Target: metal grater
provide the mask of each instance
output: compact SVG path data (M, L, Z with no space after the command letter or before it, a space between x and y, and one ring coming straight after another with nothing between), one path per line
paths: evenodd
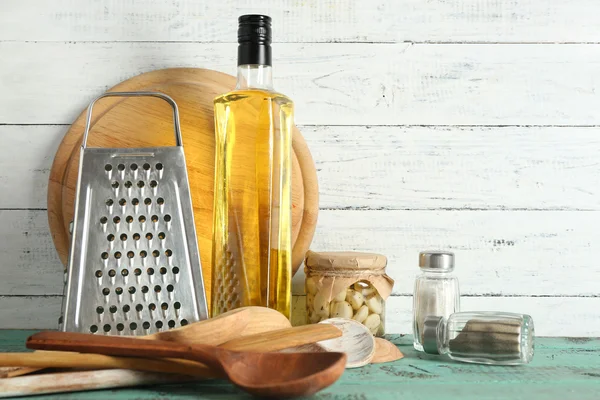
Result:
M155 92L111 92L98 97L89 105L80 156L74 222L59 329L64 331L87 332L111 335L142 335L182 326L208 317L203 281L177 106L173 99L164 94ZM168 147L136 148L87 148L93 106L97 100L111 96L147 96L160 98L172 105L176 145Z

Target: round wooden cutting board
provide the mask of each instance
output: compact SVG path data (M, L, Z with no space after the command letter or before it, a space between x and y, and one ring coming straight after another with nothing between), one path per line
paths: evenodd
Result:
M180 113L182 133L204 279L208 301L210 294L214 165L214 137L213 100L216 96L234 89L236 77L210 70L191 68L175 68L144 73L121 83L109 91L158 91L169 95L177 102ZM133 148L174 145L172 110L166 102L155 98L125 98L116 97L103 99L95 105L88 143L89 147ZM78 177L79 154L86 116L85 110L75 121L66 134L58 148L50 174L48 193L48 209L50 230L61 261L66 265L70 243L69 224L73 220L75 190ZM293 265L295 273L299 267L311 243L316 225L318 209L318 187L315 166L305 141L300 132L294 127L293 138L293 166L292 173Z

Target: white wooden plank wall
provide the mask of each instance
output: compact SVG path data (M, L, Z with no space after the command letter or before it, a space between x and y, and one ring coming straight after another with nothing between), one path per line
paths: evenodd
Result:
M89 100L120 81L152 69L180 66L211 68L230 73L235 71L237 15L248 12L268 13L274 18L274 59L276 87L296 100L297 120L316 160L321 188L321 214L313 249L377 251L389 256L389 272L397 282L387 305L388 332L410 333L411 294L418 250L438 248L455 250L465 309L488 309L531 313L539 335L600 336L600 264L594 254L600 251L597 228L600 224L600 81L597 74L600 55L599 4L592 0L467 0L459 2L398 0L301 0L236 1L168 0L57 1L3 0L0 11L0 328L55 328L62 294L62 270L49 235L46 213L46 183L55 150L68 125ZM302 272L295 278L296 292L301 295ZM295 310L303 309L304 297L295 298Z

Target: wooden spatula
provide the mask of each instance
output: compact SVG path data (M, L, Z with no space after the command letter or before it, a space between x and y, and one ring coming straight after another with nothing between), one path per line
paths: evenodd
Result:
M346 362L346 354L331 352L321 353L270 353L236 352L208 345L181 345L173 342L159 341L141 341L131 338L122 337L98 336L87 334L55 332L42 332L29 337L26 344L28 348L48 350L67 350L100 354L135 357L180 358L203 363L219 374L225 375L230 381L243 390L255 396L275 398L284 398L310 395L334 383L343 373Z

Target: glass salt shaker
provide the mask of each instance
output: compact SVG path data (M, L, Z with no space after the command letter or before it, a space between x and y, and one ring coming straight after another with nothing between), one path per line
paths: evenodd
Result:
M454 269L454 256L453 252L433 251L421 252L419 255L419 266L422 272L421 275L416 278L413 297L413 344L415 349L419 351L423 351L423 326L425 318L429 316L447 317L460 310L460 297L458 279L451 274Z
M527 364L532 360L534 351L534 326L532 318L528 315L500 312L457 312L448 317L431 316L425 317L423 333L423 345L425 353L434 354L446 354L452 359L464 362L494 365L514 365Z

